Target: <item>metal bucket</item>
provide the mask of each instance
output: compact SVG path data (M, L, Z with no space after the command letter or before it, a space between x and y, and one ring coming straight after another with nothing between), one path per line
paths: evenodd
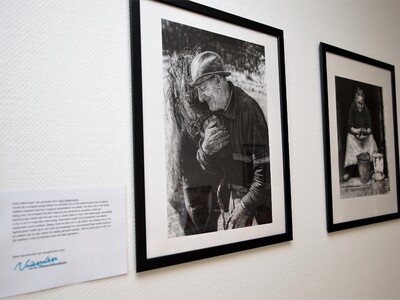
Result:
M369 153L365 152L358 155L357 154L357 159L358 169L360 177L360 181L363 183L367 183L369 181L370 177L370 157Z

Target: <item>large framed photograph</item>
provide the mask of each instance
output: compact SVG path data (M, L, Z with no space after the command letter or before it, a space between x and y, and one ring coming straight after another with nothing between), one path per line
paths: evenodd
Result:
M395 69L392 65L327 44L321 42L320 46L322 79L325 153L327 220L327 228L329 232L400 218L398 191L399 170L398 147L397 118L395 87Z
M292 233L287 126L283 34L281 30L248 20L188 1L131 1L134 147L136 242L137 272L291 240Z

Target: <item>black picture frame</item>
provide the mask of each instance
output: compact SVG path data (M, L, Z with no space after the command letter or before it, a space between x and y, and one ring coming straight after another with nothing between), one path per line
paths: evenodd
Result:
M396 219L400 217L399 209L400 203L398 196L399 165L398 150L397 115L395 85L395 66L337 47L321 42L320 47L323 119L327 225L327 231L332 232L375 223Z
M134 186L136 237L136 271L139 272L211 257L292 240L292 228L288 136L283 31L266 25L189 1L144 1L130 0L131 24L131 45L133 102ZM162 162L162 151L170 144L168 137L158 146L148 146L151 138L163 141L163 127L166 123L157 120L162 119L163 113L159 111L159 117L155 117L148 111L166 105L163 96L157 88L157 80L161 80L166 73L162 66L161 55L165 56L164 39L158 34L166 28L189 30L189 37L193 32L211 37L217 36L221 43L228 39L246 46L246 51L259 51L255 43L235 37L224 37L221 32L228 31L233 32L244 31L245 36L261 36L268 41L263 47L264 51L262 57L252 56L256 60L261 58L265 60L264 54L274 57L268 62L275 67L270 69L263 69L260 73L266 70L265 81L271 76L271 92L268 104L264 98L271 116L268 121L269 135L275 137L270 139L271 167L272 203L273 223L225 231L216 231L170 238L168 230L158 223L171 223L164 206L170 205L167 198L148 195L156 190L166 190L165 183L170 177L161 174L166 167ZM150 166L153 159L161 161L156 170ZM185 34L181 32L171 40L178 40ZM147 106L152 101L161 101L159 105ZM211 22L218 22L219 26L212 27ZM153 46L158 49L153 56L149 52L154 51ZM176 243L178 250L174 251ZM150 96L154 92L157 96ZM149 181L155 182L151 186Z

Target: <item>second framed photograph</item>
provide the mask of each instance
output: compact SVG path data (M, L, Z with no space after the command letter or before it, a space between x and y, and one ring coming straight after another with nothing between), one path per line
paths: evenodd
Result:
M284 57L283 31L233 15L188 1L131 1L131 12L134 142L137 272L291 240L292 232Z
M394 66L324 43L320 43L323 101L325 156L327 212L328 232L399 218L399 203L398 191L399 169L397 119Z

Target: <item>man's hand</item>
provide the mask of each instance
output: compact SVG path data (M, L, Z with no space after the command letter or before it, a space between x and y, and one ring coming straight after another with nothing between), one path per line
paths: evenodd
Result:
M241 204L235 206L235 208L231 215L227 221L227 228L239 228L249 226L251 225L253 220L253 216L251 216L247 213L246 213Z
M213 121L206 127L205 132L204 140L201 146L204 152L208 155L213 155L224 147L229 144L229 134L226 130L226 128L222 125L218 126L216 121Z

